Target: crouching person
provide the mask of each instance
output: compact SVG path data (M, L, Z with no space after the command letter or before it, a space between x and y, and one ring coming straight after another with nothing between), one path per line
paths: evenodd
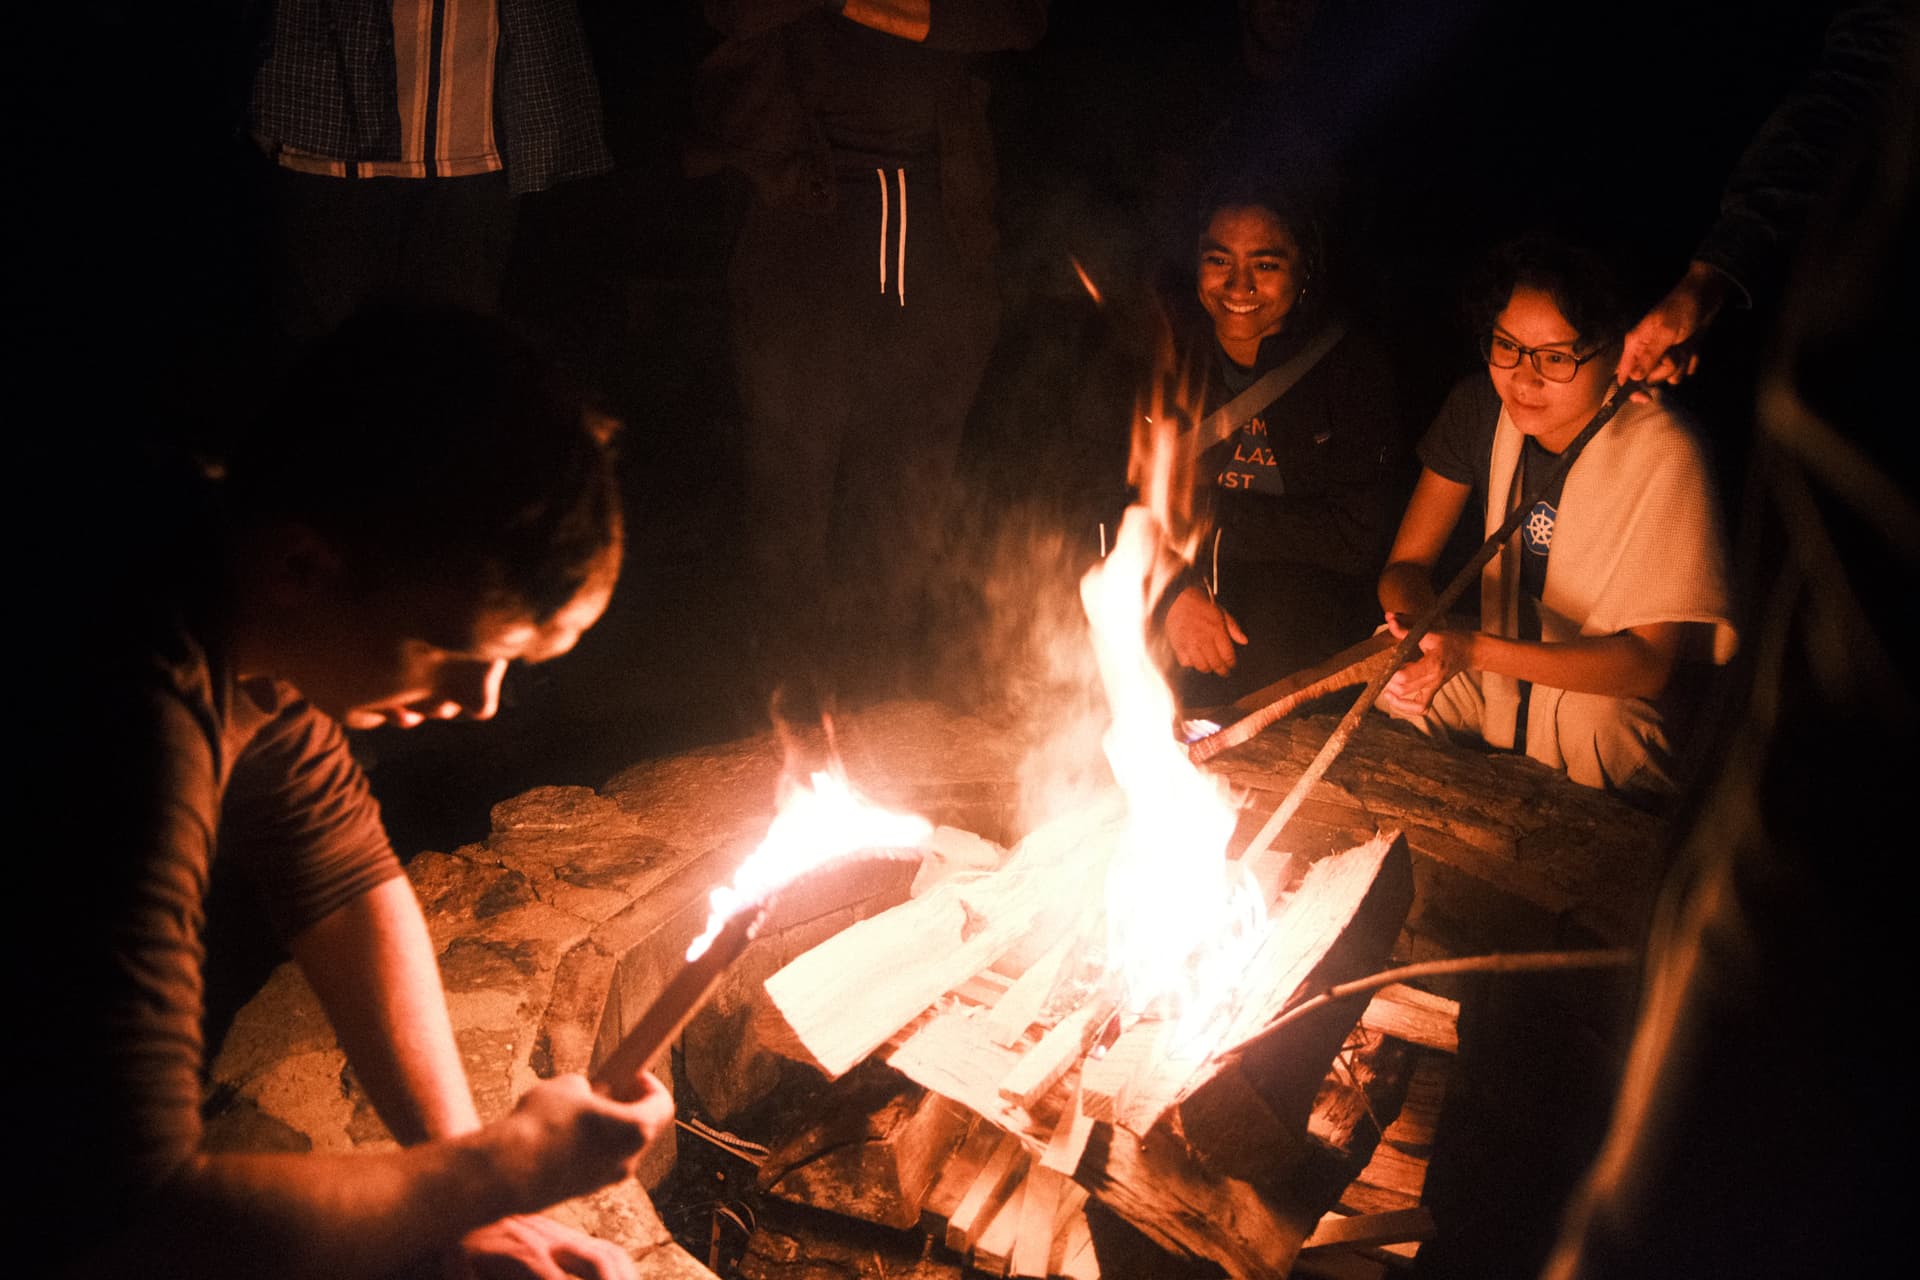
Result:
M423 916L342 729L494 715L504 671L560 656L602 615L618 576L622 550L621 499L604 424L526 346L489 320L443 311L381 311L351 321L293 374L286 391L214 479L171 487L160 479L128 497L142 512L100 540L99 528L127 512L73 487L106 556L70 557L59 573L72 590L51 608L64 628L31 701L44 714L30 792L62 814L56 876L34 908L56 923L43 944L46 1007L36 1014L38 1041L47 1047L27 1126L39 1126L24 1218L58 1256L36 1275L326 1278L396 1275L632 1277L634 1267L621 1250L536 1215L544 1208L625 1178L673 1111L660 1082L643 1073L596 1090L582 1076L564 1076L534 1085L505 1116L480 1124L455 1043ZM257 901L319 996L357 1078L398 1143L397 1149L208 1152L201 1142L206 907L215 870L244 872L261 888Z
M1539 759L1581 783L1650 802L1673 790L1672 714L1683 668L1697 679L1696 657L1724 663L1735 647L1715 490L1695 440L1672 412L1656 402L1626 403L1537 501L1481 577L1479 630L1438 625L1421 640L1422 656L1393 675L1378 705L1440 736L1456 733ZM1388 626L1398 636L1434 603L1434 569L1462 516L1479 520L1480 536L1491 536L1525 494L1534 492L1611 393L1619 344L1635 313L1604 257L1576 246L1536 235L1504 246L1490 261L1476 325L1487 372L1459 383L1418 447L1422 470L1377 588Z

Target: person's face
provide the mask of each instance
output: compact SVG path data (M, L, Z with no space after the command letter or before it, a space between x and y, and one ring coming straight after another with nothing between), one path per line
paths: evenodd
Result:
M299 669L283 672L311 702L354 730L388 726L409 728L431 719L488 719L496 713L502 679L510 662L541 662L568 652L605 611L618 573L620 551L617 545L606 550L576 596L543 623L536 623L528 610L516 601L479 600L451 587L378 591L343 607L332 642L310 645L311 656Z
M1556 383L1541 376L1530 356L1522 355L1513 368L1488 367L1491 379L1516 428L1554 453L1566 448L1604 401L1612 381L1612 362L1594 356L1594 346L1583 342L1550 296L1536 288L1516 287L1493 325L1493 341L1584 360L1570 382Z
M1199 243L1198 297L1213 322L1220 345L1241 364L1250 364L1262 339L1282 330L1301 293L1305 265L1299 243L1274 213L1262 206L1224 207L1213 215Z

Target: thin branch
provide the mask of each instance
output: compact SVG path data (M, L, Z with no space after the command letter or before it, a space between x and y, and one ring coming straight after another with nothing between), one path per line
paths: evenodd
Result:
M1409 979L1463 973L1510 973L1629 967L1638 961L1639 953L1629 948L1570 951L1491 954L1415 963L1337 985L1290 1008L1268 1025L1267 1030L1283 1026L1337 1001Z

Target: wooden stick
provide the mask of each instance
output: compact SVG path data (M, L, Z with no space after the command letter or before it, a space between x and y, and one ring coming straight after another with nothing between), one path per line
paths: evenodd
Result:
M1389 660L1395 641L1389 633L1379 632L1317 664L1233 702L1232 708L1247 713L1223 728L1188 745L1189 758L1195 765L1203 764L1221 752L1249 740L1304 703L1349 685L1368 682Z
M1463 973L1513 973L1626 967L1636 963L1640 955L1632 949L1594 949L1560 952L1504 953L1422 962L1377 973L1368 977L1334 986L1292 1007L1268 1024L1268 1031L1275 1030L1333 1002L1412 978Z
M591 1074L590 1081L618 1100L631 1102L630 1087L636 1075L648 1068L712 994L724 971L741 955L767 917L772 904L769 898L732 915L704 953L683 965L605 1060Z
M1393 649L1389 658L1367 683L1318 754L1241 856L1249 858L1267 849L1344 748L1368 709L1372 707L1394 672L1420 655L1419 641L1447 615L1448 610L1506 542L1533 507L1538 496L1569 469L1589 441L1635 393L1644 389L1644 382L1630 381L1619 385L1530 491L1526 494Z

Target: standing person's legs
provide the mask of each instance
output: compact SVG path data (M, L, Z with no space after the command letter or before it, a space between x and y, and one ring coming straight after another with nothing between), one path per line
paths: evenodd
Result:
M931 578L939 569L950 529L960 445L999 325L999 299L991 262L958 252L942 212L937 183L909 173L904 281L891 277L885 295L875 290L868 344L842 462L834 544L851 571L841 631L872 656L859 665L885 692L920 684L930 669Z
M283 347L289 347L330 332L361 306L376 300L446 303L489 313L498 313L517 220L517 206L501 173L447 179L345 178L303 173L276 166L271 177L270 225L266 248L271 314Z
M860 338L851 253L840 214L819 214L750 207L729 267L733 352L743 407L745 549L757 674L768 690L821 678L828 640L821 620L828 606L832 508ZM871 289L872 263L866 260L866 285Z
M501 311L505 280L517 227L518 201L510 194L504 171L458 178L373 180L399 184L397 204L401 212L395 276L383 292L409 300L454 305L489 314Z

